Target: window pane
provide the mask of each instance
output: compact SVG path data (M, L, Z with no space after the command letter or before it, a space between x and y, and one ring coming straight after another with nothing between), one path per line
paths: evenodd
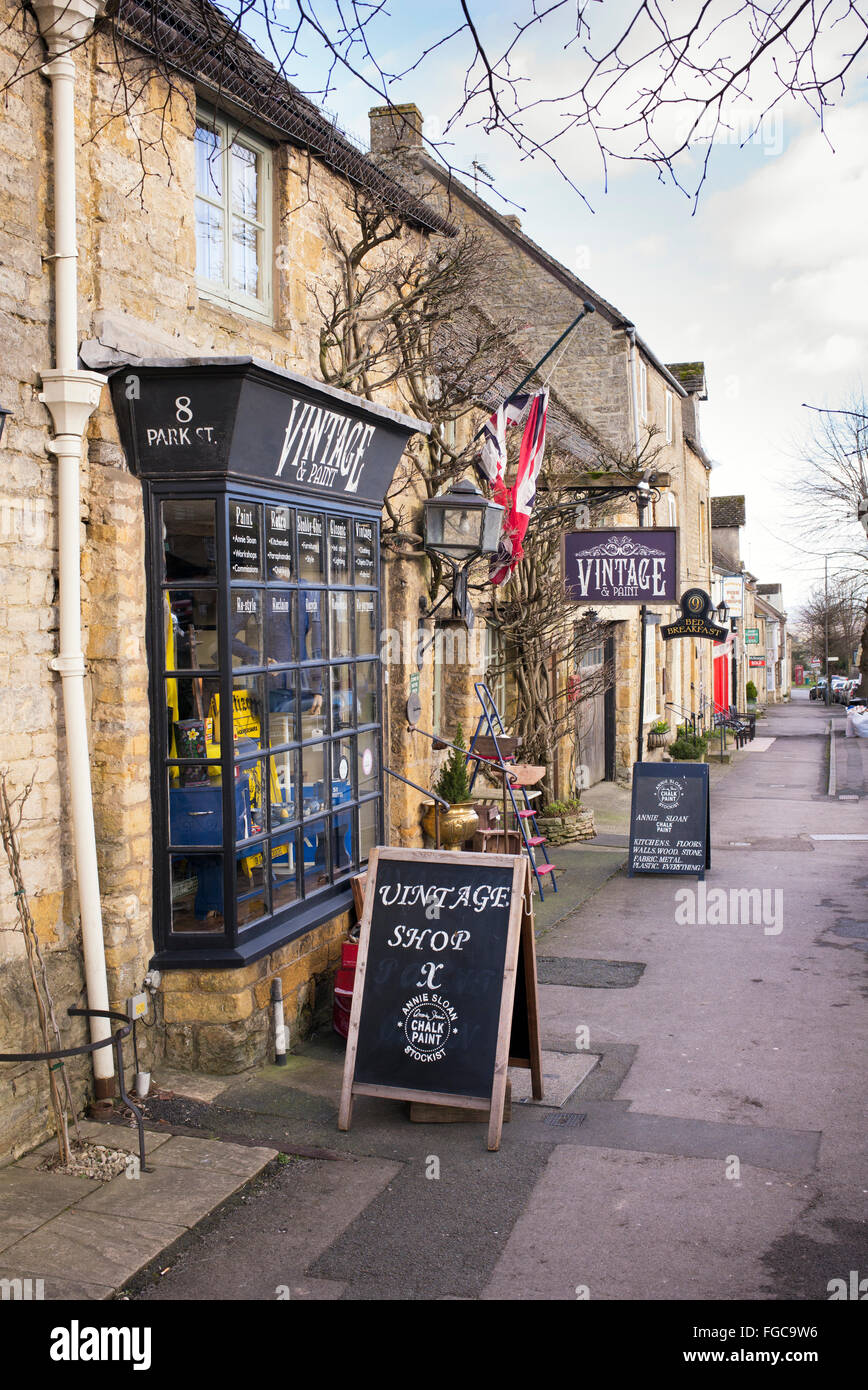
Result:
M196 177L196 192L215 201L222 201L223 193L223 167L221 132L201 124L197 124L195 139Z
M200 784L169 785L169 843L181 846L221 846L223 842L223 821L222 788L219 765L211 770L215 775ZM176 769L170 769L170 783L172 773Z
M377 680L378 666L374 663L359 663L356 667L356 678L357 682L356 699L357 716L359 725L378 722L378 701Z
M295 594L290 590L270 590L266 596L266 656L267 664L285 665L297 659L294 646L294 612Z
M377 646L376 598L374 594L368 593L356 593L355 598L355 652L359 655L376 654Z
M233 731L236 758L249 757L263 747L263 678L259 676L234 677L233 684Z
M332 728L334 732L355 726L352 680L354 670L350 664L330 667L332 719Z
M354 739L341 739L334 742L331 746L332 774L332 805L337 806L353 799L353 785Z
M265 509L265 551L267 572L266 577L271 581L291 582L293 577L293 557L292 512L288 507L267 505Z
M359 827L360 831L359 856L359 863L367 860L371 850L378 842L378 815L379 799L361 803L359 810Z
M201 933L222 934L224 929L223 904L223 856L218 855L170 856L171 914L171 930L176 933Z
M235 141L230 148L231 188L233 210L252 220L258 220L258 157L255 151Z
M323 547L323 533L322 518L303 513L299 513L296 521L299 547L299 580L300 584L324 582L325 577Z
M238 765L235 770L236 792L236 812L234 835L237 843L250 839L263 833L266 828L266 817L263 799L263 780L264 767L263 760L257 759L250 762Z
M349 522L344 518L331 517L328 524L329 578L331 584L346 585L350 583L349 553Z
M357 774L358 793L359 797L378 791L379 765L376 731L372 731L366 735L359 736L358 743Z
M306 897L330 883L330 872L328 836L329 820L323 819L303 827L303 857L304 893Z
M221 285L224 283L224 215L222 210L196 198L195 207L196 235L196 272L198 276Z
M305 740L323 736L329 732L328 710L324 703L324 696L327 692L327 675L325 667L311 667L301 669L299 673L299 699L301 715L300 738Z
M350 614L350 594L346 591L335 591L328 594L330 622L330 655L334 658L353 655Z
M330 796L330 782L326 782L327 772L327 753L328 745L324 743L311 744L301 748L303 792L303 815L305 819L317 815L323 810L328 808Z
M373 586L375 581L374 523L366 521L356 520L354 524L354 581L356 585L362 585Z
M233 499L229 505L229 538L230 572L233 579L257 580L262 578L262 559L260 541L261 513L262 507L258 504Z
M170 581L199 578L216 579L215 505L213 501L195 499L186 501L166 501L161 504L162 538L165 580Z
M299 861L298 850L298 832L292 831L272 836L271 865L271 885L273 909L275 911L294 902L298 896L297 867Z
M230 618L232 663L234 667L262 665L262 593L256 590L233 590L230 596Z
M217 590L173 590L164 594L167 622L165 664L166 670L186 670L219 667L217 609Z
M333 875L336 877L349 871L355 862L354 845L353 814L350 810L333 816L332 845Z
M236 900L237 922L239 927L244 927L266 915L269 910L262 853L238 859L236 869Z
M218 689L218 676L188 677L168 678L165 683L168 724L169 747L165 751L170 758L193 759L220 758L219 729L215 733L211 719L211 706ZM181 782L208 781L208 776L204 769L189 768L180 770Z
M282 671L268 675L269 744L273 747L296 742L298 738L297 718L298 704L298 673Z
M255 298L258 294L259 233L255 227L234 217L231 224L232 232L232 287Z
M279 753L272 756L269 763L269 794L271 813L270 826L273 833L283 826L299 818L298 801L298 753L294 750Z
M300 657L301 661L321 660L325 654L323 643L323 626L324 594L321 590L300 590L299 599L300 610L299 617L299 628L301 640L301 648Z

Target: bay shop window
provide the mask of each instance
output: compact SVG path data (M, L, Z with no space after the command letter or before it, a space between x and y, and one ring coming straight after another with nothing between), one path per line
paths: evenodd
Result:
M350 878L363 867L374 845L383 842L382 708L380 657L379 518L383 494L415 422L258 363L139 368L118 372L111 387L131 465L143 478L147 511L156 961L161 965L234 964L262 955L350 906Z

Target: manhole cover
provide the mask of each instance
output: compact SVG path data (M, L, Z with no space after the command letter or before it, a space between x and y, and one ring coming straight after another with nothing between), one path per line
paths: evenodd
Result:
M554 1127L568 1127L572 1128L577 1127L586 1121L587 1116L586 1112L582 1113L571 1112L569 1113L560 1113L546 1116L544 1120L544 1124Z

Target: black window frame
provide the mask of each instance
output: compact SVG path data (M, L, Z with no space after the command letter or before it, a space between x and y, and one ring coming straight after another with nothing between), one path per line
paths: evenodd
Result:
M359 655L355 643L356 593L371 593L382 614L378 509L338 497L300 493L262 483L225 479L180 477L146 482L148 615L147 634L151 720L154 964L163 968L235 966L254 961L346 910L352 905L351 877L363 871L368 857L362 857L360 807L375 803L376 843L383 843L384 806L383 767L384 682L380 650ZM294 831L296 900L249 923L238 923L237 877L236 820L235 768L238 761L234 740L232 691L237 677L259 676L264 690L259 751L249 756L260 758L265 782L272 752L268 731L268 652L263 649L261 665L237 668L232 664L231 594L247 589L263 593L263 642L268 593L285 589L295 594L296 628L292 662L279 663L277 668L299 673L305 668L300 635L299 595L307 588L298 569L298 513L319 515L323 520L324 579L316 586L323 594L323 656L315 662L324 672L328 726L322 739L304 739L300 713L296 712L295 738L278 746L285 751L295 751L299 762L295 814L285 826L272 830L267 823L258 838L241 842L254 855L261 844L263 869L274 836ZM192 846L173 845L169 838L170 766L187 767L191 760L172 759L166 689L165 593L190 588L217 590L218 674L220 697L220 753L223 823L222 847L211 855L222 854L223 930L173 931L171 861ZM161 508L165 501L213 500L215 511L216 573L214 579L168 579L164 577ZM305 893L303 826L318 823L321 817L304 815L300 750L305 747L322 747L324 778L328 783L326 851L329 882ZM375 664L378 721L336 728L332 717L331 668ZM230 572L230 507L235 499L259 505L261 579L233 579ZM359 760L359 733L371 736L378 760L376 792L359 799L357 767L351 765L351 800L332 803L333 748L343 740L352 740L353 764ZM292 513L293 574L291 580L267 578L264 521L268 504L289 508ZM334 589L347 592L352 649L351 655L331 655L328 593ZM330 584L328 566L328 517L346 517L348 525L348 564L345 584ZM355 521L372 525L373 583L355 584ZM335 873L333 843L339 818L343 821L348 810L351 818L352 863ZM264 883L266 907L272 907L271 864Z

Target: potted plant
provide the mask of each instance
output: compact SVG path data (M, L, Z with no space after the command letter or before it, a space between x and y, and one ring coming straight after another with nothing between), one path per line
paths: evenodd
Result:
M685 724L678 728L676 737L669 747L668 751L671 758L676 761L704 761L706 756L709 734L694 734Z
M666 742L666 736L669 731L669 726L667 721L663 720L658 720L651 726L647 740L648 748L651 749L665 746Z
M757 688L753 681L749 680L746 684L745 691L748 711L753 712L756 708L758 693Z
M470 804L470 790L465 747L462 728L459 723L454 742L454 746L442 767L433 788L434 792L449 803L450 808L448 812L441 811L439 819L441 844L444 849L456 850L477 831L479 820L475 810ZM426 809L422 819L423 830L436 842L436 806L432 805Z

